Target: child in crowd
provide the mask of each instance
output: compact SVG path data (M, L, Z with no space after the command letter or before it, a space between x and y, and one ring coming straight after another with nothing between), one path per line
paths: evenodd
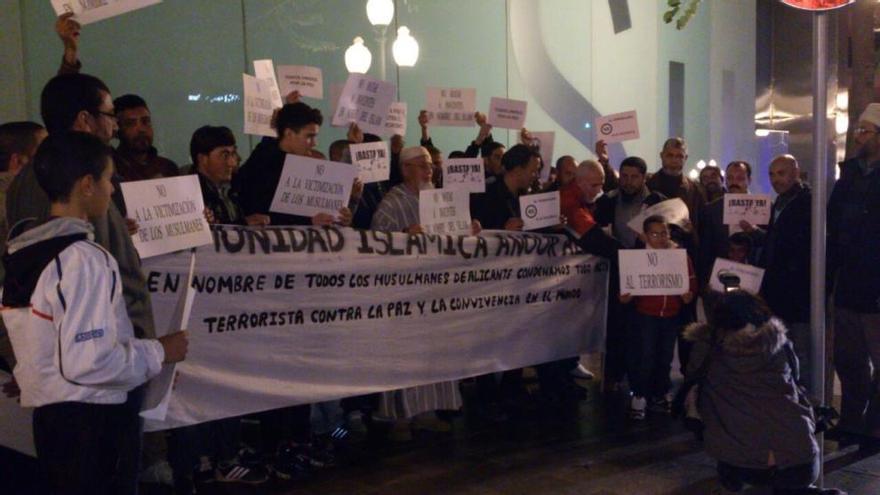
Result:
M93 228L88 219L106 215L114 191L112 150L96 137L84 132L53 134L43 142L33 162L35 176L51 202L50 220L18 235L14 227L3 261L7 270L2 297L4 321L8 329L17 361L14 373L21 390L21 406L33 408L33 434L45 493L136 494L137 466L122 461L138 451L140 441L139 394L129 392L159 373L163 364L184 360L188 340L182 331L155 340L135 338L131 322L126 311L118 265L113 256L93 241Z
M683 325L682 308L694 299L696 291L696 280L692 261L689 256L687 260L689 279L687 291L680 295L662 296L633 296L627 293L620 295L620 300L624 305L634 301L635 309L630 327L629 350L627 357L630 386L633 393L630 408L630 417L639 420L644 419L649 399L652 411L668 412L671 404L670 383L670 374L676 340ZM674 249L678 246L671 241L669 227L663 216L655 215L647 218L643 223L643 232L647 249Z

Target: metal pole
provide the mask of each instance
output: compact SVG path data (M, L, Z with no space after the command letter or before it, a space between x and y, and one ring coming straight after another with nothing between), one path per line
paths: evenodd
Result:
M386 60L387 44L387 26L376 26L375 29L379 46L379 56L380 78L381 80L385 81L387 76Z
M811 174L812 190L812 225L811 236L812 254L811 277L811 328L812 332L811 379L813 396L820 402L824 402L825 390L825 320L826 218L827 176L826 171L828 163L827 109L828 55L828 14L824 12L814 13L813 24L813 53L814 57L813 76L813 157L814 169ZM819 440L820 456L824 457L823 441L820 434ZM824 469L820 465L819 486L822 486Z

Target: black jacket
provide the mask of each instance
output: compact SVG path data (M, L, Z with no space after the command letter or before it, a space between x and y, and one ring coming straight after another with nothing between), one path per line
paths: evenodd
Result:
M789 324L810 322L810 277L811 255L811 192L807 186L801 186L792 199L769 225L764 241L759 265L766 270L762 284L761 293L773 313ZM773 208L775 214L779 198Z
M836 279L835 305L862 313L880 313L880 162L864 174L860 159L852 159L840 164L842 174L834 187L828 206L828 267L830 275Z
M486 185L486 192L479 194L470 194L471 216L480 222L483 229L492 230L503 230L506 222L510 219L520 217L519 197L509 191L504 180L498 180Z

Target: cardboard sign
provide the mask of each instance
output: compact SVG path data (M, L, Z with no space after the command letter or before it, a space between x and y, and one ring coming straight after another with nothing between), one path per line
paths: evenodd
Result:
M255 60L253 63L256 78L267 82L269 86L273 108L280 108L284 105L275 73L274 65L272 59L265 59L261 60Z
M758 294L761 286L765 270L755 266L738 263L720 257L715 260L710 278L710 288L715 291L724 292L724 287L719 278L720 273L728 272L737 275L740 279L740 288L752 294Z
M131 237L141 258L145 258L213 243L213 239L204 212L204 204L198 177L194 174L184 176L122 183L121 187L128 215L138 223L139 230Z
M323 99L323 83L322 70L317 67L294 65L283 65L277 67L277 72L280 90L286 95L293 91L298 91L301 96L319 99Z
M689 217L687 206L680 198L674 198L656 204L650 207L643 209L641 213L632 218L627 224L630 228L638 233L642 233L644 220L653 215L661 215L666 219L667 223L682 226Z
M261 80L247 74L243 74L244 96L243 100L244 110L244 134L276 137L277 133L271 126L271 121L274 109L272 101L272 89L268 80Z
M350 74L339 100L338 107L332 118L333 125L345 126L355 121L363 132L380 135L384 134L384 124L387 117L389 108L396 97L396 86L392 83L375 79L362 74Z
M526 117L527 105L526 101L515 100L493 97L490 101L490 107L488 119L488 123L497 128L514 129L518 130L524 127Z
M344 88L344 84L336 83L332 83L329 87L330 100L331 104L331 115L335 115L338 109L339 101L342 94ZM331 122L331 127L343 127L348 126L348 123L337 125Z
M440 189L420 191L419 207L420 223L426 234L449 235L472 235L469 197L469 192Z
M772 212L772 201L769 195L757 194L733 194L729 193L724 195L723 223L730 226L730 233L741 231L739 225L742 220L747 221L753 225L765 225L769 224Z
M527 195L523 195L519 197L521 216L524 223L523 230L535 230L560 224L560 198L559 191L553 191L551 192Z
M451 88L429 87L426 90L426 101L425 108L427 112L431 126L471 127L475 125L474 116L476 112L476 88Z
M541 155L544 166L540 171L540 181L544 183L548 182L550 174L551 168L555 166L553 153L554 149L555 136L555 132L549 131L545 132L531 132L532 138L530 145L538 147Z
M312 217L319 213L327 213L336 217L340 209L347 206L354 180L358 173L357 167L350 164L341 163L287 154L282 173L269 210L274 212Z
M390 176L390 153L387 142L380 141L377 142L354 144L349 145L352 161L358 168L358 176L363 183L378 182L388 180Z
M615 143L639 138L639 131L636 111L630 111L621 113L609 115L597 118L594 124L597 134L597 140L603 140L607 143Z
M686 251L682 249L623 249L619 252L620 278L620 293L638 296L681 295L689 291L689 276Z
M462 158L458 159L447 159L443 161L443 190L449 190L464 191L476 193L481 193L485 192L485 183L484 164L482 158Z
M163 0L109 0L93 1L71 0L51 0L51 4L57 16L71 12L75 14L74 18L80 25L85 25L160 3Z
M384 135L389 136L398 135L405 136L407 127L407 104L404 102L393 102L389 108L385 126L385 131Z

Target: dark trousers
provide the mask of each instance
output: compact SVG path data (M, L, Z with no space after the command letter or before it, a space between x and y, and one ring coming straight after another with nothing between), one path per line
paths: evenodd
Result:
M138 413L140 402L140 394L130 393L127 403L115 405L93 404L78 402L66 402L37 407L33 414L33 429L40 474L44 484L44 492L48 494L93 494L97 495L136 494L140 452L141 422Z
M233 417L170 430L168 459L174 472L175 477L189 477L200 462L200 456L210 456L217 465L228 463L236 458L240 442L241 432L241 421L239 417Z
M616 301L616 297L609 296L610 301L608 307L608 319L606 335L606 349L604 379L609 383L621 382L626 375L627 367L627 352L630 321L633 313L629 305L622 305Z
M669 390L671 385L670 374L675 349L675 345L681 326L680 317L655 317L635 312L630 329L629 348L627 353L630 387L634 395L649 398L662 398Z
M258 415L261 424L263 452L273 452L280 443L293 442L300 444L309 443L311 439L311 404L306 404L267 411Z
M880 314L868 314L855 312L838 306L835 310L834 319L834 365L841 382L842 391L840 428L851 433L865 434L880 438Z
M780 495L791 495L811 493L816 493L806 490L817 480L819 473L819 459L817 455L813 463L794 466L782 469L773 468L763 469L754 469L738 467L718 461L717 470L721 484L731 490L738 491L743 484L755 486L769 486L773 488L773 493Z

